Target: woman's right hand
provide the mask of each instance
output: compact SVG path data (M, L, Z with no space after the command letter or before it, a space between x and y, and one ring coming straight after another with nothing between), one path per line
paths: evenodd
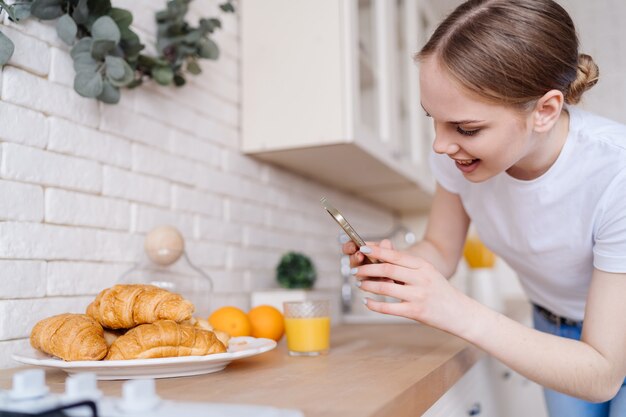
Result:
M342 245L342 250L343 254L350 256L350 267L353 268L365 264L372 263L364 254L359 251L359 247L351 240ZM380 242L366 242L366 245L371 246L379 246L386 249L394 249L393 245L389 239L385 239Z

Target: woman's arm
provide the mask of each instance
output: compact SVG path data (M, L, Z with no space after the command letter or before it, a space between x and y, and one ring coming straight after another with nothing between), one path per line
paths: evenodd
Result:
M495 357L519 373L542 385L564 393L590 401L599 402L611 399L619 389L626 375L626 304L623 300L626 293L626 274L615 274L594 270L588 298L582 340L576 341L543 333L520 324L482 305L451 286L447 281L433 266L421 259L394 250L372 247L369 256L379 259L383 263L359 266L356 276L366 279L360 284L362 290L401 299L400 303L388 303L367 299L367 307L374 311L411 318L466 339ZM366 280L370 276L381 276L405 283L401 285L391 282Z
M591 287L588 296L581 342L546 334L526 327L482 306L474 306L473 311L477 319L466 323L467 328L457 327L458 335L475 344L494 356L521 374L546 387L594 402L603 402L611 399L620 388L626 376L626 304L623 299L626 292L626 274L615 274L594 270Z
M428 220L428 225L423 240L417 243L406 251L428 261L447 278L451 277L456 271L463 249L470 221L459 196L446 190L438 184L437 185Z

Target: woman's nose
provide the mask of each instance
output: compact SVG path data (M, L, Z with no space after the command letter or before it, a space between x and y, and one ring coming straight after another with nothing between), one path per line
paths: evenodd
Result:
M433 149L436 153L452 155L458 152L461 148L457 144L442 135L435 133L435 139L433 143Z

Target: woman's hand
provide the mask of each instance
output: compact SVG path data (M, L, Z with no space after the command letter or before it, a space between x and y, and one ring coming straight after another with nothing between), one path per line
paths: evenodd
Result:
M346 255L350 255L350 264L351 268L364 264L371 263L369 259L361 252L355 243L351 239L342 246L342 252ZM376 247L380 246L381 248L390 249L394 249L393 245L389 239L385 239L380 242L366 242L367 247Z
M360 289L372 293L397 298L401 302L391 303L378 301L367 298L365 303L369 309L381 313L406 317L449 332L457 334L472 307L472 300L460 291L453 287L444 276L429 263L420 258L388 248L368 244L367 248L360 248L367 256L380 261L374 264L362 264L353 270L354 275L360 280ZM379 280L380 276L386 279Z

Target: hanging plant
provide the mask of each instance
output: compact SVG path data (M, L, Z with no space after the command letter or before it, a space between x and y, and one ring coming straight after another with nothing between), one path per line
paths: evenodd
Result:
M72 47L70 52L75 70L74 88L78 94L112 104L119 102L122 88L133 88L141 85L146 78L150 78L159 84L182 86L186 83L185 73L196 75L201 72L198 59L219 59L219 46L209 37L215 30L221 28L221 21L216 18L201 18L197 27L190 26L185 19L191 0L169 0L165 9L156 13L158 56L149 56L141 53L145 47L136 33L130 27L134 16L127 10L113 7L110 0L19 0L9 5L4 0L0 0L0 14L4 11L14 23L32 16L44 20L58 19L56 25L57 33L61 40ZM14 46L10 39L0 32L0 66L6 64L14 52ZM232 2L228 0L219 6L223 12L232 13L234 9Z

